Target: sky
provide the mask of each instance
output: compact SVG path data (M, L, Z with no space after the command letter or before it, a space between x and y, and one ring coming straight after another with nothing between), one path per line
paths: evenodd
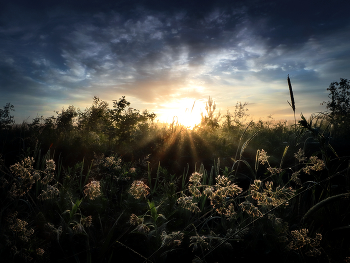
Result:
M155 113L160 121L171 121L174 116L188 116L193 105L195 118L199 121L200 111L205 112L204 106L210 95L216 103L216 111L225 114L228 109L232 113L237 102L247 103L249 118L264 119L271 115L275 120L293 118L293 111L286 101L290 101L287 79L288 73L293 87L297 117L302 113L306 116L326 109L321 103L329 100L327 89L331 83L341 78L350 79L350 1L250 0L203 0L199 1L129 0L101 1L93 0L47 1L10 1L0 0L0 106L10 103L15 106L14 114L16 123L29 122L34 118L41 116L48 117L71 105L83 110L91 106L94 95L109 103L112 109L112 101L124 96L132 107L141 111L145 109Z

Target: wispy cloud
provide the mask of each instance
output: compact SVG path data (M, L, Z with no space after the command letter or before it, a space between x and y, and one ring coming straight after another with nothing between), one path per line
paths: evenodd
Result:
M250 102L253 115L283 114L283 104L289 96L285 77L290 73L295 91L297 108L311 112L319 109L318 104L327 98L326 89L330 82L348 77L350 49L350 22L344 7L349 5L342 2L343 8L330 3L321 4L311 1L300 4L290 1L238 1L233 4L229 1L206 2L196 1L170 3L166 5L159 1L147 2L130 1L126 3L110 1L97 6L93 1L86 1L83 7L75 3L69 5L65 3L31 6L25 3L21 5L9 4L0 11L0 103L12 102L34 108L43 104L44 114L53 111L52 107L70 104L87 105L94 95L107 99L116 99L123 95L131 96L138 104L134 107L143 108L156 105L160 101L170 101L176 98L192 97L199 100L212 95L223 109L233 107L238 100ZM34 114L30 109L25 115ZM310 102L316 106L310 108ZM271 113L271 104L275 110Z

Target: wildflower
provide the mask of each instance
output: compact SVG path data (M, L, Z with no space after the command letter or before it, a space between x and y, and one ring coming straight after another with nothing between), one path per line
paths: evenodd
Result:
M321 254L321 252L319 249L321 239L322 241L322 236L320 233L316 233L316 234L315 238L310 238L308 235L309 230L307 229L302 229L298 230L290 231L293 239L288 245L287 248L291 250L297 250L306 247L308 250L305 254L309 256L317 256Z
M195 197L199 197L201 196L201 192L200 191L195 185L191 184L189 184L188 188L191 194Z
M177 199L177 203L183 208L188 210L192 212L192 213L199 212L201 211L198 206L198 204L192 202L193 198L193 196L189 197L190 196L183 196Z
M10 190L10 194L14 197L20 197L24 195L30 190L37 179L37 173L34 169L33 167L34 159L33 157L27 157L19 163L13 164L15 165L10 166L10 170L13 174L17 180L12 186Z
M261 201L263 199L263 195L259 192L260 186L261 188L261 182L262 184L261 180L254 180L254 183L250 185L250 190L252 198L256 200Z
M272 174L272 175L281 173L283 170L280 168L272 168L270 167L266 169Z
M189 181L196 185L199 185L202 178L202 174L198 173L199 172L196 172L192 173L192 174L189 179Z
M205 236L199 236L198 234L195 236L191 236L190 239L190 247L193 246L193 251L197 250L199 246L202 250L204 250L208 249L208 242L206 242L207 237Z
M100 182L98 181L91 181L89 184L85 185L84 193L86 197L87 197L91 200L93 200L101 195L100 184Z
M79 223L78 223L74 225L73 229L74 233L79 234L85 232L83 225Z
M253 199L259 201L263 200L263 194L257 191L253 190L251 190L251 195Z
M291 198L294 194L295 190L290 187L286 188L288 187L282 187L278 186L276 189L276 193L275 196L280 199L282 199L283 202L284 200L285 199Z
M222 176L218 175L218 176L216 179L217 182L215 186L216 188L215 194L219 194L225 196L225 197L237 195L243 191L242 188L239 187L235 184L231 182L228 178L223 175Z
M45 253L44 249L40 248L37 248L36 250L36 254L40 256L41 256Z
M21 232L25 231L26 225L29 224L25 221L21 220L17 218L18 219L16 219L14 224L10 226L10 229L15 232Z
M46 168L44 172L45 176L41 179L41 183L43 184L47 184L51 182L54 178L54 172L56 167L55 164L54 160L47 160L46 163Z
M24 177L22 178L30 177L33 170L34 158L32 157L27 157L19 163L13 164L15 165L10 166L10 169L13 174L18 177Z
M316 171L320 171L324 169L325 168L325 164L323 160L318 159L318 157L316 156L311 156L309 160L309 161L311 165L307 166L302 169L305 173L310 174L311 169L312 170Z
M277 206L284 202L294 194L295 190L293 190L290 186L289 188L277 186L276 189L273 189L273 182L268 181L264 183L265 188L259 191L261 183L261 181L260 180L256 180L255 179L254 184L250 185L250 189L251 197L255 200L256 200L258 205L271 206Z
M218 175L216 179L216 185L219 186L223 186L227 185L227 184L229 181L229 179L223 175Z
M296 171L298 172L294 172L292 175L291 180L297 184L297 185L301 185L301 181L299 177L300 173L300 171Z
M138 225L135 230L142 233L147 234L150 230L150 228L146 225L142 223L143 224Z
M112 157L106 157L104 161L104 165L102 166L107 167L112 167L115 163L115 157L111 156Z
M131 186L129 190L129 193L136 199L140 199L141 197L146 198L149 193L150 188L142 181L134 181Z
M179 231L168 234L164 231L163 230L161 237L162 242L162 246L180 246L182 241L184 237L184 233L183 233Z
M15 222L13 221L15 221L18 214L18 212L16 211L12 213L9 213L6 218L6 221L11 224Z
M201 184L202 174L195 172L194 174L193 172L189 179L190 184L189 184L188 188L191 194L195 197L200 197L201 195L201 193L199 189L198 188Z
M46 191L42 190L42 193L37 197L41 200L45 200L52 199L56 196L58 196L60 192L59 191L57 187L55 186L57 185L51 186L52 185L47 185L47 189Z
M273 183L272 181L267 181L265 184L265 186L268 191L272 191Z
M206 187L206 188L203 192L206 196L211 197L212 197L214 189L213 187L209 186L210 187Z
M310 239L307 236L307 235L309 231L308 229L300 229L302 230L297 230L291 231L291 234L293 238L293 241L289 243L288 248L291 249L295 250L299 249L304 246L310 243Z
M260 151L258 151L258 161L261 163L259 164L265 165L263 164L268 163L268 158L271 156L267 156L267 151L266 153L263 149Z
M119 158L117 159L113 156L109 157L106 157L103 161L103 166L106 168L118 170L122 167L120 165L121 163L121 159Z
M11 220L13 224L10 225L9 228L11 230L16 233L17 233L18 236L22 241L27 242L29 241L29 237L34 233L34 229L28 229L25 227L29 224L26 221L16 218L11 219L13 220L9 219Z
M253 205L253 204L248 201L245 201L243 202L239 205L243 211L250 215L252 215L254 217L261 217L262 215L262 214L258 209L258 208Z
M131 214L129 221L130 224L133 225L138 225L142 223L143 221L143 219L138 217L137 215L133 214Z
M229 178L223 175L218 175L216 179L216 183L213 187L211 186L206 188L203 192L210 200L211 204L219 214L224 215L230 219L235 213L233 207L233 203L227 202L228 198L237 195L242 192L242 188L239 187L235 184L230 181Z
M302 162L306 160L305 154L303 150L300 148L297 153L294 154L294 156L297 160L298 159L299 162Z
M225 207L221 207L217 209L216 209L219 214L226 216L226 218L230 219L234 218L233 217L236 213L234 209L234 206L231 202L227 208L224 206Z
M313 165L312 170L319 171L323 170L325 168L325 164L323 160L318 159L318 157L316 156L311 156L310 159L310 161Z
M261 185L261 180L254 180L253 184L250 186L252 190L258 191L260 189Z
M306 174L310 174L311 169L312 171L311 166L307 166L302 169Z
M87 217L86 217L81 220L82 225L85 225L87 227L91 227L92 225L92 217L91 215Z
M54 160L50 159L51 160L46 160L46 170L49 171L55 171L56 166Z

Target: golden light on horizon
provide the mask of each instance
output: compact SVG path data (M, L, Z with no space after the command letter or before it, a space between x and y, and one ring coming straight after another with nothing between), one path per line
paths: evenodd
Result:
M184 126L191 129L196 125L200 124L201 120L201 113L203 112L205 105L201 100L197 100L192 98L183 98L181 99L177 99L170 103L163 106L165 107L160 114L160 121L163 122L170 123L174 122Z

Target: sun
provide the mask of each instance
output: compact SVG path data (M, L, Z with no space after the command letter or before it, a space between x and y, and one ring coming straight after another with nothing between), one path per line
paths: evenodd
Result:
M183 98L174 100L170 103L163 105L166 108L162 112L161 117L162 115L162 120L168 123L176 122L184 126L189 129L192 129L201 122L201 112L203 111L204 105L202 101L191 98Z

